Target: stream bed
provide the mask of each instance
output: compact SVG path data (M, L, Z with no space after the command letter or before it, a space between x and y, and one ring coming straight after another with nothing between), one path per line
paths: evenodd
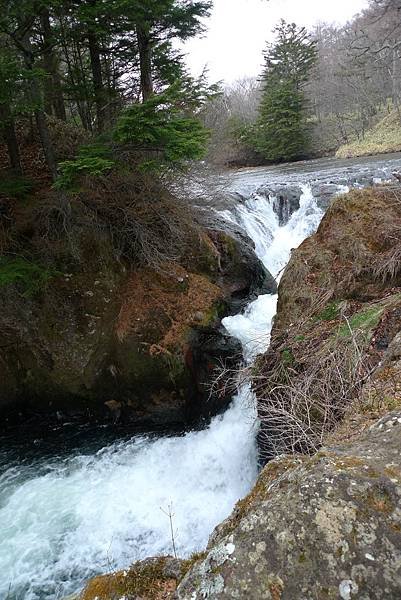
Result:
M204 548L214 527L229 515L235 503L249 492L258 475L256 442L257 424L255 405L249 386L243 385L224 414L214 418L207 429L174 435L116 435L111 427L75 430L73 425L59 426L54 436L46 439L0 439L0 598L10 600L42 600L59 599L79 589L85 580L98 573L127 567L136 560L172 552L168 512L172 513L177 551L182 557ZM288 166L242 170L229 175L230 189L241 197L218 210L222 217L242 227L254 241L257 254L270 272L278 278L289 259L291 251L318 227L327 203L323 197L390 178L392 171L401 169L401 155L361 159L350 162L327 160ZM249 363L268 346L272 320L276 310L277 296L267 295L256 299L240 314L223 320L226 329L242 343L245 361ZM277 186L295 186L299 191L295 204L284 216L278 210Z

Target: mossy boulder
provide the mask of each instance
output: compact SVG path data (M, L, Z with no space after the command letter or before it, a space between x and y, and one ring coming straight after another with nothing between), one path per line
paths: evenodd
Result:
M363 190L355 190L334 200L325 215L316 233L307 239L293 253L279 285L278 311L274 326L276 331L285 330L294 323L308 315L316 313L330 302L354 299L363 302L380 298L390 286L395 287L401 285L401 261L397 254L400 250L401 202L397 195L397 190L384 187L378 188L370 188Z
M221 318L238 310L237 295L244 299L264 284L265 271L249 247L242 251L238 240L229 238L228 234L204 234L200 239L198 249L186 257L186 266L176 263L165 263L157 270L146 268L129 269L123 264L109 264L88 260L87 267L53 272L30 291L20 279L0 283L2 343L0 349L0 408L4 416L14 415L27 409L31 413L58 413L58 416L127 420L147 424L183 424L208 417L225 407L230 397L223 384L209 400L209 386L222 360L232 367L240 360L240 345L221 328Z
M401 540L401 520L399 508L401 500L401 412L393 412L372 425L364 434L351 442L324 448L311 458L299 457L281 457L273 461L263 470L255 487L248 498L240 502L229 519L218 527L210 540L205 559L197 563L179 584L175 599L185 600L246 598L250 600L301 600L308 598L351 600L355 598L397 598L401 596L401 577L399 568Z

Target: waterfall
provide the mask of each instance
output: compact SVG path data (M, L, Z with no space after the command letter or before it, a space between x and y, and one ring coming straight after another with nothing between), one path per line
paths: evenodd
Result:
M214 527L229 515L236 501L248 493L257 477L256 412L249 385L243 385L224 415L216 416L206 430L168 437L138 436L106 445L101 448L76 451L67 456L51 456L18 462L10 459L10 449L0 457L7 464L0 477L0 597L10 600L40 600L60 598L78 589L86 579L98 573L124 568L138 559L172 552L168 518L164 512L171 508L178 554L184 556L204 548ZM269 270L278 278L294 247L315 230L322 216L309 187L304 184L299 208L282 227L274 210L274 199L256 194L223 215L242 227L254 241L257 254ZM271 324L276 308L277 296L259 296L242 314L224 319L225 328L242 342L245 360L250 361L268 346Z
M280 227L278 216L275 211L275 196L267 197L256 194L244 203L236 208L232 217L247 233L255 243L255 249L259 257L265 266L279 282L282 271L290 258L291 250L297 247L308 236L316 230L324 213L318 207L309 185L303 184L299 209L291 215L286 224ZM243 314L229 317L223 320L223 324L230 334L240 339L243 347L245 360L250 361L259 353L264 351L268 347L272 320L276 312L277 296L271 295L262 295L249 305Z

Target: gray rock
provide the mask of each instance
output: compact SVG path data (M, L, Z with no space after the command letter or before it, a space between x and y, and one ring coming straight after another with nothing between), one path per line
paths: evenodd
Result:
M288 221L292 214L298 210L300 206L300 198L302 194L302 190L299 186L288 184L271 184L268 186L263 186L258 189L256 193L267 198L273 198L273 208L279 219L280 226L285 225Z
M335 182L337 183L323 183L319 182L311 185L312 192L315 198L318 205L322 210L326 210L330 204L331 200L339 193L340 188L339 186L343 185L347 185L347 183Z
M277 282L273 276L265 267L255 252L255 244L237 222L225 220L219 213L209 214L204 220L204 226L208 228L209 234L214 241L218 245L220 233L228 235L232 240L231 253L223 252L222 257L220 274L218 282L228 292L227 304L231 315L239 312L260 294L276 294L278 287Z
M293 600L332 599L352 600L395 599L401 596L401 412L393 412L377 422L354 442L324 449L311 458L279 457L265 468L249 497L238 504L231 517L218 527L210 541L206 558L194 565L179 586L176 595L176 600L200 600L205 598Z

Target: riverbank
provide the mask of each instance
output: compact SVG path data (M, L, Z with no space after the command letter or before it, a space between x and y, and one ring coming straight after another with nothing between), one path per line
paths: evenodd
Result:
M366 156L371 156L381 154L388 154L401 151L401 125L400 116L397 111L393 111L382 119L371 129L367 131L363 138L344 145L339 148L336 153L336 158L352 158Z

